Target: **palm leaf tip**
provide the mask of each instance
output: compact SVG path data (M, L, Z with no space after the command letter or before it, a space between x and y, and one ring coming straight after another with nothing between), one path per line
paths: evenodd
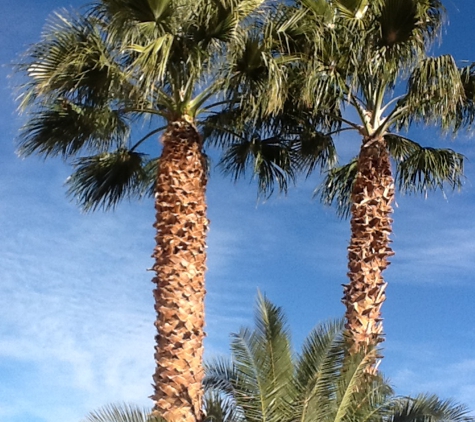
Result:
M76 170L67 180L68 190L69 195L76 198L86 212L99 208L107 209L114 208L122 198L142 197L153 182L152 175L150 170L151 164L144 160L144 155L127 149L119 149L113 152L107 152L92 156L80 158L74 163Z

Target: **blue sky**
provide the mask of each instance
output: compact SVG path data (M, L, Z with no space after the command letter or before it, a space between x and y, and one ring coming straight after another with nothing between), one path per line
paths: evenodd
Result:
M55 8L84 5L83 1L26 0L0 4L0 189L0 419L5 422L77 422L89 411L107 403L126 401L148 406L153 368L153 313L150 254L153 248L153 203L149 200L122 205L113 213L83 214L66 196L63 184L70 171L60 160L18 159L13 140L21 122L15 111L8 66L25 47L38 39L47 15ZM432 193L428 199L398 195L394 218L393 248L397 252L385 274L389 284L384 311L386 338L382 368L400 394L431 392L461 401L475 409L475 243L475 140L465 133L454 139L445 139L434 129L421 128L412 132L412 137L425 145L453 148L467 156L465 185L460 193ZM316 322L343 315L341 284L346 282L346 249L349 238L349 223L338 219L334 211L310 199L318 180L316 176L291 189L287 197L279 196L257 203L255 184L244 181L235 185L214 170L208 187L209 215L211 222L207 279L207 357L228 352L229 333L250 322L257 288L287 312L296 348ZM453 54L457 60L475 61L474 29L475 1L445 1L450 17L439 52ZM351 155L360 140L344 136L338 143L345 155Z

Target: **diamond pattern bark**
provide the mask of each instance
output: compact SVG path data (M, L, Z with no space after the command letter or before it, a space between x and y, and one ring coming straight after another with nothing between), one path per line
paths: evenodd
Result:
M156 273L154 295L157 317L155 325L157 330L155 353L156 370L153 378L155 391L151 398L155 401L154 414L161 415L169 422L195 422L201 420L202 385L203 373L202 363L204 332L204 303L205 293L204 276L206 268L206 236L208 225L206 214L205 189L207 180L205 159L202 149L202 141L196 128L188 119L180 119L170 123L163 137L163 150L160 160L157 177L155 206L156 210L156 246L153 256L155 263L153 268Z
M390 246L392 202L394 198L394 181L391 171L389 156L384 140L368 138L364 140L358 161L358 171L352 193L351 224L351 240L348 248L349 268L348 276L350 280L349 284L344 285L344 296L342 301L346 307L346 329L351 352L362 350L375 346L384 340L381 313L381 306L385 299L385 292L386 284L381 273L389 266L388 258L394 254Z

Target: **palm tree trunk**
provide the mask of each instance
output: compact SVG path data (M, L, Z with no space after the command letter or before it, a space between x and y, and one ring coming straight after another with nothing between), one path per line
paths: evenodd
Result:
M394 181L391 171L389 155L383 138L366 138L363 143L358 160L358 171L352 193L351 224L351 238L349 248L349 284L344 285L344 296L342 301L346 307L346 332L350 347L350 353L375 346L384 340L381 313L381 306L385 299L385 292L386 284L382 275L383 270L389 265L388 258L394 254L390 246L392 202L394 198Z
M202 363L204 332L204 300L205 296L204 275L206 268L206 236L208 225L206 214L205 190L207 181L206 162L202 149L202 140L195 126L186 119L180 119L170 123L163 137L163 151L160 159L156 185L156 246L153 256L156 275L153 281L157 286L154 290L155 308L157 315L155 325L157 329L155 352L156 371L153 377L155 391L151 397L155 404L153 414L163 416L168 422L195 422L201 420L202 385L203 373Z

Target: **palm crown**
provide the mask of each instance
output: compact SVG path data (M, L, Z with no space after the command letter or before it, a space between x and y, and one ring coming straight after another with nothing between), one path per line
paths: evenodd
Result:
M27 77L27 81L22 87L20 108L28 112L28 119L19 136L21 155L37 153L46 156L75 157L76 171L68 181L70 192L85 209L115 206L121 198L139 196L147 192L155 177L156 158L149 159L150 147L140 151L145 141L164 130L167 122L184 115L194 119L210 107L210 99L223 85L215 76L215 66L223 45L239 35L239 22L261 4L259 0L214 2L210 1L154 0L148 1L105 0L92 5L83 15L65 11L57 12L48 22L41 41L31 47L18 67Z

